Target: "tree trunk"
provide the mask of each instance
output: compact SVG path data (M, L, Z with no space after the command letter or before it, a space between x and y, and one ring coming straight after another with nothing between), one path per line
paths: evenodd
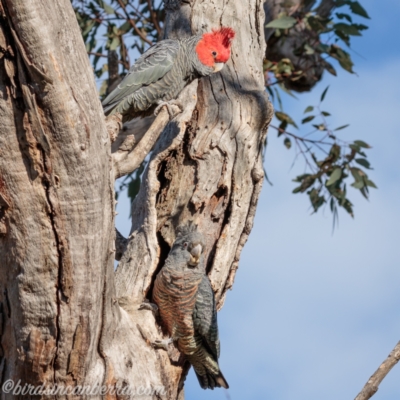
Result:
M154 148L133 208L132 232L115 275L113 270L114 248L114 175L110 143L92 72L78 26L69 0L0 0L0 284L1 384L10 379L34 385L88 386L103 385L121 389L119 394L96 395L90 398L129 399L128 393L145 393L148 399L183 399L183 380L189 368L176 349L169 353L151 348L150 342L162 336L151 311L137 311L140 302L151 297L152 282L167 255L178 224L193 219L207 238L207 269L220 309L233 282L241 251L250 232L263 179L261 152L272 110L264 89L262 60L265 53L263 5L261 0L231 1L194 0L190 2L166 1L167 16L165 32L166 37L179 37L221 26L232 26L237 32L230 61L220 74L194 82L179 95L185 110L168 124ZM16 398L9 392L4 398ZM68 398L64 394L52 398Z

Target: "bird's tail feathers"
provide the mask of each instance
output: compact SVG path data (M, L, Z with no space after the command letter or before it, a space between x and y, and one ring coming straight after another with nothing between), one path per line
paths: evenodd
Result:
M195 372L197 377L200 385L203 389L213 389L216 387L222 387L228 390L229 386L221 371L218 372L218 374L214 374L209 371L207 371L205 375L200 375L196 370Z
M229 385L222 373L223 372L219 371L219 374L215 377L216 381L220 386L221 387L226 388L224 389L229 389Z

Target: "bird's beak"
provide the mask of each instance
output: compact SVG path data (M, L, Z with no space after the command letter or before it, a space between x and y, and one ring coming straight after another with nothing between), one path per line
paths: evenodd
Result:
M217 61L214 65L213 70L214 68L214 72L218 72L221 71L225 64L221 62L219 64Z
M199 262L200 256L202 252L202 248L201 244L198 244L192 248L190 252L191 254L191 263L197 265Z

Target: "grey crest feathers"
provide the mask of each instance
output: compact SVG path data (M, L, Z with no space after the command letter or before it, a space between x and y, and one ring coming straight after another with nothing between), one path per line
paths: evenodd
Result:
M176 231L177 233L177 237L187 235L193 232L197 232L198 230L198 226L192 221L190 221L185 224L179 225Z
M179 243L183 240L194 241L200 242L204 248L205 244L205 240L203 235L198 230L198 226L193 222L191 221L187 223L187 224L179 226L176 231L176 238L174 244Z

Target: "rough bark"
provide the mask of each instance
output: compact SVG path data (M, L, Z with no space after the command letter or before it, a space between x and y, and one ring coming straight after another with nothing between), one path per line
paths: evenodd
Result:
M189 219L196 221L207 237L207 268L220 309L224 302L227 290L232 287L241 252L250 232L263 179L261 152L272 110L264 89L262 60L265 53L263 4L261 0L237 1L166 1L167 14L165 36L174 37L198 33L223 25L233 27L237 33L233 46L232 58L220 74L191 83L179 96L185 110L169 122L155 146L133 209L132 234L118 251L121 260L114 276L114 177L110 140L85 49L69 0L1 0L0 51L0 311L2 316L0 376L1 382L12 379L34 384L89 385L104 384L122 388L164 388L165 393L151 394L142 398L183 399L183 381L189 367L174 348L169 354L152 348L150 342L162 336L151 311L138 311L139 304L151 295L152 283L168 252L178 224ZM146 136L132 134L138 145L130 144L134 152ZM113 146L114 154L121 150L122 140L118 137ZM116 399L117 395L109 394L105 398Z
M72 385L83 382L101 380L105 361L100 350L105 278L113 273L114 182L110 159L110 144L92 72L69 0L49 1L2 0L0 4L1 21L0 86L0 184L1 197L6 199L7 207L2 207L3 232L0 238L0 300L3 313L1 380L13 379L36 385L54 383Z

